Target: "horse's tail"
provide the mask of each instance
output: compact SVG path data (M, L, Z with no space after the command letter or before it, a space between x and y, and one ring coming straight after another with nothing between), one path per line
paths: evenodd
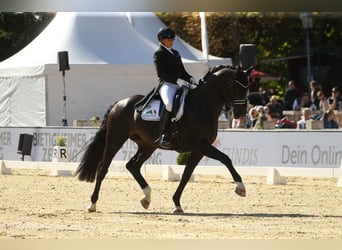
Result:
M108 109L104 117L100 127L96 133L91 143L87 147L79 166L78 167L75 172L75 176L81 181L92 182L95 180L96 174L101 162L105 147L106 142L105 144L107 129L107 122L109 114L114 104L108 108Z

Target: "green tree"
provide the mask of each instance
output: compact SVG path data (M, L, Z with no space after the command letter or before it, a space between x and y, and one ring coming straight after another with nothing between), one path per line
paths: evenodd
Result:
M55 15L54 13L22 12L24 13L8 13L0 13L0 61L4 60L17 52L23 48L35 38L50 22Z
M239 64L239 44L251 43L256 45L257 69L279 76L281 76L281 80L272 82L262 83L265 88L270 86L278 89L281 94L286 87L289 79L288 64L287 60L280 60L305 48L305 37L299 15L301 13L267 12L218 12L213 13L207 13L207 23L209 46L209 50L210 54L221 57L228 57L232 58L235 65ZM55 15L55 13L36 13L0 13L0 61L4 60L17 52L24 47L36 37L49 23ZM329 13L314 13L314 26L311 32L311 44L313 48L320 48L328 46L336 47L342 44L342 13L337 12ZM179 12L175 13L165 12L158 12L157 14L164 23L174 29L181 38L196 48L201 50L201 35L200 18L198 12ZM269 61L272 59L279 59L278 61Z
M257 69L282 77L280 81L263 83L264 88L271 86L278 89L281 94L287 86L287 83L289 79L288 64L287 60L279 60L305 48L305 37L302 25L299 17L300 13L266 12L268 13L256 12L245 12L233 13L224 12L220 13L207 13L207 25L210 54L221 57L228 57L232 58L235 65L239 64L239 45L251 43L256 45L256 57L258 62ZM320 48L326 46L337 46L341 44L342 36L342 17L342 13L314 13L314 26L311 33L311 46L314 48ZM158 13L158 15L165 24L175 29L176 33L186 41L196 48L201 49L201 31L199 13ZM270 59L280 59L271 63Z

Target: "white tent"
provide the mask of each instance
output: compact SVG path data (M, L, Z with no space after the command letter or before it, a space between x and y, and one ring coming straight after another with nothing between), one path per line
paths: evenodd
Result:
M58 51L68 51L70 66L70 71L66 71L66 117L69 122L78 119L88 119L95 115L101 117L109 105L118 100L134 94L146 94L157 82L152 56L158 45L156 34L159 29L165 25L152 13L69 13L59 13L39 36L23 49L13 56L0 63L0 126L51 126L62 125L61 120L64 115L63 106L63 82L62 73L58 71L57 56ZM202 53L180 39L176 39L175 48L180 51L187 69L192 74L197 77L201 77L207 69L207 65L203 58ZM226 60L221 63L232 63Z

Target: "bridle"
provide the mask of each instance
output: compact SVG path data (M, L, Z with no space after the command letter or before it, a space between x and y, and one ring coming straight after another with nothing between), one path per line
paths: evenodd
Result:
M247 103L247 96L243 99L234 99L233 92L234 94L234 85L236 85L236 84L245 89L248 89L249 85L248 82L244 83L238 80L240 78L236 77L235 78L233 84L231 84L228 88L228 93L227 97L228 97L230 92L231 96L230 101L226 101L224 105L223 110L225 112L229 112L234 106L239 105L246 105ZM210 71L200 80L199 85L200 86L206 83L208 78L210 78L213 74L217 72L223 68L229 68L225 65L220 65L215 68L211 71ZM235 69L236 74L237 73L239 69ZM241 73L245 74L245 71ZM248 69L248 71L250 70L252 69ZM232 69L231 66L230 69Z
M234 94L234 87L235 83L241 86L242 88L247 89L248 89L248 82L247 84L243 83L237 79L234 79L234 83L228 88L228 90L231 94L231 100L230 102L226 102L224 106L224 112L228 112L236 105L244 105L244 107L247 103L247 97L243 99L234 99L233 92Z
M246 105L247 99L245 98L243 99L233 99L233 105ZM238 84L245 89L248 89L248 84L249 83L245 84L241 82L236 79L233 81Z

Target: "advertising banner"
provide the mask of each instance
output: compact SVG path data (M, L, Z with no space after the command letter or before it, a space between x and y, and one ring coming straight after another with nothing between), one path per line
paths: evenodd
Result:
M267 166L276 167L299 167L322 168L339 168L342 157L342 133L338 130L312 130L308 131L288 130L231 130L220 130L216 139L213 145L225 154L229 156L235 166L248 166L263 167ZM96 133L97 128L50 127L34 128L0 127L0 159L9 160L21 160L21 155L17 152L20 134L29 134L33 135L32 148L31 155L24 158L25 161L51 161L53 154L53 148L56 144L56 140L57 136L62 135L66 138L67 152L70 161L76 162L80 161L86 147ZM153 154L146 162L148 164L176 164L177 152L157 149ZM137 150L137 146L133 141L128 140L113 159L119 161L127 161L134 156ZM222 163L204 156L198 165L210 165L217 166L222 165Z

